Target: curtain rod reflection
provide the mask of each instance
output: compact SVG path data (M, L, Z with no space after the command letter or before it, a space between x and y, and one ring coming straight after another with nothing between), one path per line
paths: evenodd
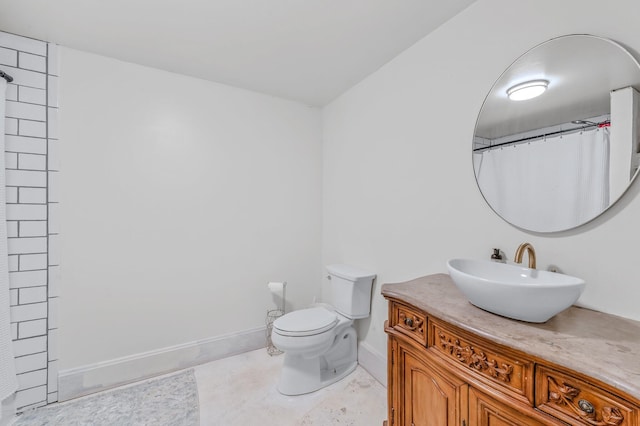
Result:
M8 74L3 71L0 70L0 77L5 79L8 83L11 83L13 81L13 77L12 77Z
M573 124L587 124L583 126L570 129L560 130L543 134L526 137L514 140L493 145L491 145L473 149L473 152L479 152L495 148L509 145L513 145L538 139L545 138L549 136L553 136L565 134L597 128L610 127L610 119L602 122L596 123L583 120L575 120Z

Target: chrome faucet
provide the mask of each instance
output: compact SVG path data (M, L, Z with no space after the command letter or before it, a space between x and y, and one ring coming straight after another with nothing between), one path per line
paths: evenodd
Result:
M526 242L520 245L517 249L514 258L514 263L522 263L524 252L527 251L528 253L528 267L532 269L536 269L536 256L535 251L533 247L530 243Z

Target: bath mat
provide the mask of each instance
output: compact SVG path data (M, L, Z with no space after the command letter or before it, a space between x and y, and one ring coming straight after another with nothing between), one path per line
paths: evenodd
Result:
M166 425L193 426L199 425L199 408L197 386L193 370L188 370L174 375L152 379L136 384L91 395L74 400L28 411L19 416L14 424L16 426L42 426L46 425L63 426L89 425L94 426L138 426L147 425L162 426Z

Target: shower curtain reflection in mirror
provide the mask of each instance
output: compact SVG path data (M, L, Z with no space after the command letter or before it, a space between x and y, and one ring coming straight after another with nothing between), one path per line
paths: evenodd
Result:
M503 219L524 229L545 232L569 229L593 219L609 206L609 128L603 127L490 149L474 153L473 158L477 181L483 195L489 204Z

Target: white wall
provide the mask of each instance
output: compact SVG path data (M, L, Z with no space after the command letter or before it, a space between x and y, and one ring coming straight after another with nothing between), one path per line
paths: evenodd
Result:
M621 0L603 14L595 1L480 0L324 109L321 123L319 110L291 102L68 49L62 49L61 91L61 167L62 273L60 317L60 368L67 369L262 326L266 309L273 304L265 286L268 280L286 280L294 309L312 301L325 263L346 262L378 272L371 319L360 321L360 338L382 354L387 350L383 326L387 304L379 294L381 284L444 271L446 260L453 257L488 257L493 247L501 247L510 257L519 243L530 240L536 248L540 267L556 263L563 271L586 278L588 285L580 303L597 309L640 320L640 289L634 269L640 204L637 183L614 208L592 223L573 231L550 235L529 234L504 223L487 206L475 185L470 149L476 117L485 96L500 73L523 52L548 38L571 33L588 33L612 38L640 52L639 4L633 0Z
M61 160L62 278L60 316L60 368L67 369L263 326L266 311L274 305L266 286L267 281L289 281L287 295L295 308L310 303L318 290L321 274L321 118L317 109L259 94L64 48L61 52Z
M401 281L446 270L446 260L455 257L489 258L493 247L502 248L512 260L516 246L527 240L536 247L539 268L556 263L564 272L582 277L589 283L580 302L592 308L640 320L640 288L637 268L640 208L639 186L637 182L620 202L597 220L576 230L550 235L527 233L508 225L492 212L477 189L472 168L471 145L476 118L485 96L502 71L524 51L550 38L570 33L588 33L611 38L638 52L640 48L640 28L635 20L640 14L640 3L634 0L620 0L603 10L599 1L570 0L559 2L548 0L480 0L329 105L324 111L323 263L346 262L378 272L371 318L360 325L360 337L382 354L386 353L386 340L382 327L387 314L386 303L379 293L381 284Z

